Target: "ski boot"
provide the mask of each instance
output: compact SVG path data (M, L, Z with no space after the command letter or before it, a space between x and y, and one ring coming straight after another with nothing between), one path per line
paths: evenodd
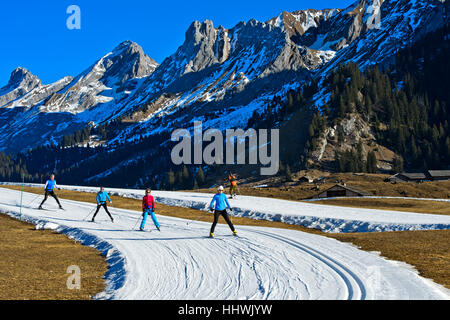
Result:
M234 236L238 236L237 233L236 229L235 231L234 229L233 234Z
M210 232L209 236L210 238L214 238L214 234Z

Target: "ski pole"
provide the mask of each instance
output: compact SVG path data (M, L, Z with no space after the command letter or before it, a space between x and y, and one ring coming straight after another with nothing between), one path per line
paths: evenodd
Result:
M93 213L96 208L94 208L94 209L90 211L88 215L83 219L84 222L86 219L87 218Z
M227 213L229 217L231 222L233 223L233 221L231 220L233 220L232 217L231 213L229 213L234 211L232 209L231 207L229 210L230 212L229 212L227 212Z
M188 225L193 222L199 221L203 216L204 218L204 214L202 210L202 215L200 215L197 219L189 221L188 223L187 221L187 225Z
M112 203L112 201L110 204L112 208L115 208ZM115 214L117 215L115 216L120 218L119 214ZM112 214L111 213L111 215L112 215Z
M140 218L139 216L137 220L136 218L136 222L133 228L132 229L132 230L136 230L135 229L140 219Z
M22 205L23 197L24 181L24 173L22 176L23 179L22 180L21 198L20 199L20 218L22 215Z
M32 203L40 197L42 196L40 194L38 195L31 201L25 206L28 206L32 204Z

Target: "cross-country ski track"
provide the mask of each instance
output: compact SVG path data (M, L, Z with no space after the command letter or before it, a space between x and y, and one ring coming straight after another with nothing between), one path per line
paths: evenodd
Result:
M428 279L421 278L413 268L403 263L387 260L374 253L362 251L353 246L330 238L292 230L259 227L237 226L239 237L233 237L227 225L221 223L217 226L214 239L206 238L211 224L177 218L157 215L161 226L161 233L156 230L150 220L147 224L145 233L133 229L142 214L138 211L110 208L116 222L111 223L105 212L100 210L95 223L89 222L89 214L95 208L93 204L60 199L66 211L58 210L53 198L43 206L51 210L37 210L36 194L23 193L22 205L20 209L21 192L0 188L0 212L35 224L37 228L54 229L86 245L94 247L105 255L110 268L106 275L107 286L104 292L98 294L95 298L102 299L179 299L184 300L221 299L269 299L273 300L336 299L450 299L450 291Z

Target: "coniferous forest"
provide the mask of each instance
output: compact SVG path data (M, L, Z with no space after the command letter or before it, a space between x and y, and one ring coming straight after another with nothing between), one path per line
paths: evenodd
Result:
M400 51L396 56L395 64L384 70L377 67L361 72L357 65L352 63L342 65L329 75L325 85L331 86L332 90L330 102L322 114L330 123L357 111L375 128L378 143L391 149L401 156L404 168L418 170L447 168L450 164L450 147L449 124L450 120L448 110L450 103L450 68L448 63L450 56L450 40L444 28L417 42L414 46ZM317 125L312 131L321 131ZM357 161L359 157L355 155Z

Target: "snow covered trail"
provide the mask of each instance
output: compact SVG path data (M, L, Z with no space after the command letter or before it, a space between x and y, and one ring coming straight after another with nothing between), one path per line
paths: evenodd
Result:
M236 216L282 222L320 229L325 232L368 232L391 231L424 230L450 229L450 215L427 214L384 210L336 206L269 198L250 196L239 196L235 199L229 199L230 204L233 208L233 215ZM159 191L153 190L152 194L157 202L168 205L185 207L198 209L206 211L212 198L212 194L189 192L181 192ZM107 188L109 194L141 199L144 194L143 190ZM97 192L99 188L91 187L69 186L61 186L62 188L76 191ZM33 185L41 187L43 185Z
M450 229L450 215L423 214L419 213L372 209L347 207L309 203L279 199L250 196L239 196L235 199L230 199L230 204L233 208L233 215L250 218L284 222L319 229L325 232L363 232L386 231L427 230ZM212 194L181 192L153 191L157 201L170 205L184 206L206 210L212 198Z
M369 232L392 231L427 230L450 229L450 215L427 214L374 209L345 207L279 199L240 195L235 199L229 200L233 210L232 214L236 216L273 221L277 221L319 229L325 232L337 233L342 232ZM190 192L181 192L161 191L153 190L152 194L157 202L173 206L192 208L207 211L213 194ZM144 190L112 188L106 188L106 191L112 195L140 199L144 196ZM99 191L97 187L75 186L58 186L63 189L95 193ZM41 184L25 184L29 186L43 188ZM450 200L445 199L437 199L446 202ZM4 183L17 185L17 183Z
M89 219L96 205L68 200L60 200L66 211L57 210L56 202L50 198L44 206L47 210L36 210L41 197L37 198L35 194L23 193L22 216L19 216L20 192L12 190L0 188L0 212L34 223L40 228L50 228L100 250L107 258L110 268L107 274L107 289L95 297L102 299L266 299L450 299L450 291L441 286L421 277L408 265L387 260L374 253L364 252L351 245L329 238L292 230L244 226L238 226L239 237L233 237L227 225L218 225L216 229L217 239L207 239L210 223L192 222L182 219L157 215L162 232L156 231L150 220L147 225L147 232L133 231L141 212L112 208L111 212L115 218L115 223L111 223L105 212L100 211L94 224L83 219Z

